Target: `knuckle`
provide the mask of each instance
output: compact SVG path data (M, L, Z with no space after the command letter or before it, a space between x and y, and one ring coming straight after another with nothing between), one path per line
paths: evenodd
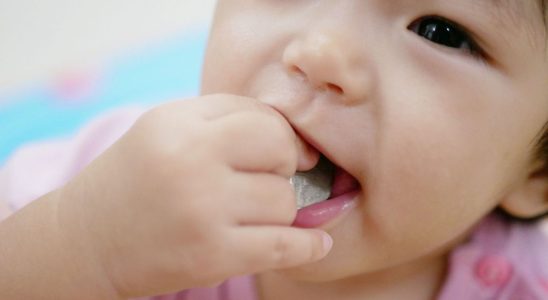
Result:
M318 242L318 239L315 239L310 236L310 241L309 245L313 245L315 246L308 247L307 256L305 257L307 261L313 261L320 257L322 253L322 250L321 250L323 246L322 244Z
M280 266L285 266L290 264L291 260L290 261L291 255L291 247L289 239L287 235L283 234L278 234L274 240L273 249L273 261L275 265Z
M238 118L233 118L230 123L227 124L226 122L220 123L216 132L214 133L219 137L225 139L232 140L245 140L249 136L258 136L260 133L258 126L253 126L256 124L252 119L250 120L249 116L244 115Z
M139 162L146 164L148 170L155 172L162 172L162 175L172 175L166 178L173 178L177 175L187 175L184 170L199 170L198 166L203 165L203 161L208 161L210 154L208 141L212 139L205 133L202 125L194 121L186 120L190 123L177 122L177 116L172 113L167 108L159 107L149 111L139 119L135 125L135 129L133 141L129 146L132 148L128 152L138 156ZM183 136L185 138L177 138Z

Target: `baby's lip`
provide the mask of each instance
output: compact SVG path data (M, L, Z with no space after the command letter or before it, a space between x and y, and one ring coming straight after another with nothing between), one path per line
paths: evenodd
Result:
M323 198L316 198L309 202L308 198L301 198L305 201L298 201L299 208L296 216L293 222L292 226L304 228L318 228L324 225L328 227L336 226L337 219L342 219L345 213L354 208L359 200L361 191L359 183L350 174L339 167L334 166L335 170L331 166L331 172L337 172L331 186L331 190L327 199ZM325 159L324 164L332 164Z

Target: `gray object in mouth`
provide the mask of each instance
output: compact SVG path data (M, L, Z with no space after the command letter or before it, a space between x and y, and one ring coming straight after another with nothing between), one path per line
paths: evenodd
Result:
M331 193L331 189L334 177L335 168L333 164L322 155L317 165L309 171L305 172L298 172L290 178L290 182L295 189L297 201L297 208L302 208L328 199Z

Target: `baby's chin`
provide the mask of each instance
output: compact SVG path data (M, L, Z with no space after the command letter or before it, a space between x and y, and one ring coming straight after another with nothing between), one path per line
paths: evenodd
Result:
M295 267L272 271L272 275L278 276L288 280L311 283L322 283L333 282L357 275L358 274L354 274L356 270L346 270L340 265L336 265L336 259L329 259L329 255L326 259L316 262Z
M276 276L281 277L287 280L294 281L310 283L323 283L336 281L344 278L344 276L341 276L335 272L332 272L331 270L315 266L317 264L312 264L310 265L302 266L285 269L280 270L272 271L272 274Z

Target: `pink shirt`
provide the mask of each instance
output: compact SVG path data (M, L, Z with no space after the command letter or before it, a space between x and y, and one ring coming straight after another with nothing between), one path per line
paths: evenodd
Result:
M488 300L548 300L548 234L543 231L542 226L507 223L494 214L484 219L476 228L468 241L455 249L450 256L450 264L446 282L438 298L442 300ZM144 111L140 108L126 108L104 115L87 125L74 139L43 142L29 145L18 150L0 169L0 221L33 200L61 186L123 134ZM217 288L193 289L170 295L145 298L160 300L257 300L252 276L229 279Z

